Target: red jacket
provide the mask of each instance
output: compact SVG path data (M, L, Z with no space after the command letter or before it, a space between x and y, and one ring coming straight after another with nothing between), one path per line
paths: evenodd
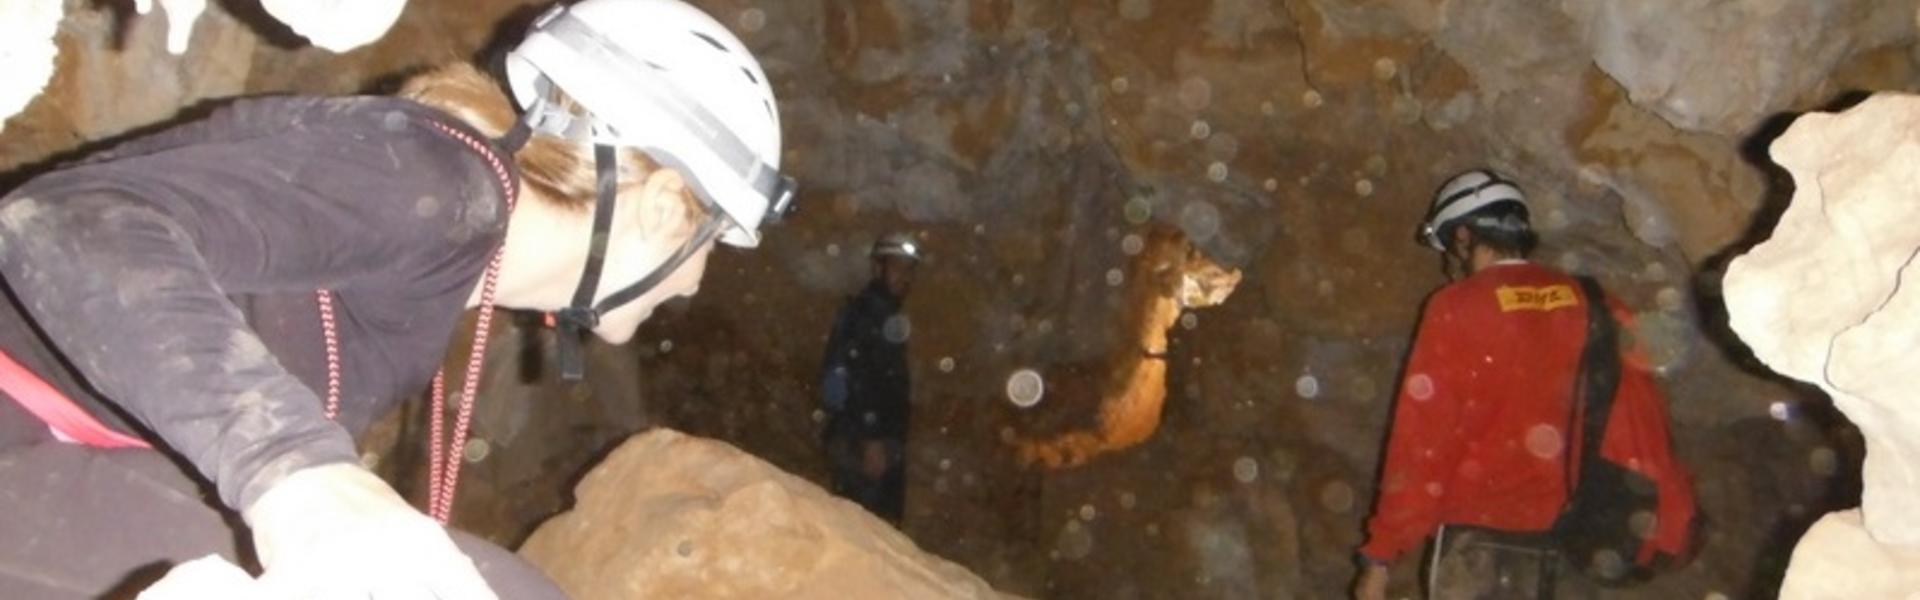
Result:
M1574 377L1585 342L1588 313L1580 283L1568 275L1529 262L1498 263L1439 290L1429 299L1401 382L1374 514L1367 523L1368 542L1360 551L1370 558L1387 562L1420 545L1441 524L1459 524L1528 533L1550 528L1566 500L1566 451L1578 451L1578 442L1567 430ZM1686 542L1695 503L1688 474L1671 454L1665 401L1638 350L1627 350L1611 419L1601 451L1605 457L1651 478L1660 492L1654 529L1637 560L1647 562L1656 550L1678 555ZM1626 340L1632 339L1630 314L1617 302L1608 303Z

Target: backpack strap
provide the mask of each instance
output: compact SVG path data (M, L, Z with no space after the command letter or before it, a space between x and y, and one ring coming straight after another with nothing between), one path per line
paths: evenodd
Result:
M1605 434L1618 385L1621 366L1617 326L1606 303L1606 297L1597 280L1588 276L1579 276L1579 280L1588 308L1588 323L1586 340L1576 376L1573 391L1574 409L1570 411L1568 431L1578 431L1580 465L1597 460ZM1566 485L1568 490L1567 498L1572 499L1578 480L1572 454L1565 458L1567 469Z

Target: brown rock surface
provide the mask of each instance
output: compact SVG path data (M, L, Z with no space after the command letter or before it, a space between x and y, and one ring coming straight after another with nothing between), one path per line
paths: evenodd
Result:
M787 474L724 443L687 436L670 430L656 430L630 439L585 477L576 491L578 501L574 509L545 523L520 552L552 576L570 596L583 600L623 598L816 598L820 599L905 598L1000 598L987 583L955 564L926 553L878 518L806 481Z

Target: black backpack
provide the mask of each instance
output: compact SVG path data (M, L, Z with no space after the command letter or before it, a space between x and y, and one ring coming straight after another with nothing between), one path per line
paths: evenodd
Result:
M1617 327L1598 282L1589 277L1579 277L1589 308L1588 336L1574 388L1575 409L1570 412L1567 431L1573 431L1576 421L1580 427L1580 462L1576 481L1571 456L1567 460L1569 490L1567 503L1551 529L1553 540L1571 565L1591 581L1607 587L1632 586L1650 579L1657 569L1634 562L1642 546L1652 534L1659 491L1652 480L1602 456L1600 450L1606 435L1622 368Z

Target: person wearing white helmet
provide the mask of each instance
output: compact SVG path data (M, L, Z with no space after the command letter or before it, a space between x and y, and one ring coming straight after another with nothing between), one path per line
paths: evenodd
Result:
M1529 222L1526 198L1519 185L1488 170L1472 170L1453 177L1440 188L1419 231L1419 242L1443 254L1443 271L1453 280L1429 297L1406 362L1385 449L1374 512L1366 524L1367 542L1358 550L1363 564L1352 594L1362 600L1385 599L1391 565L1433 536L1435 546L1426 584L1428 598L1548 598L1578 581L1556 575L1563 552L1574 538L1559 521L1578 482L1583 499L1604 489L1587 482L1602 458L1652 494L1605 500L1640 503L1653 519L1636 532L1626 525L1580 532L1577 537L1619 545L1611 563L1567 554L1585 578L1619 581L1630 570L1685 553L1695 506L1687 472L1670 452L1665 401L1641 354L1611 342L1632 322L1624 306L1605 297L1591 278L1577 278L1526 260L1539 241ZM1583 414L1608 415L1612 418L1574 419Z
M0 596L85 599L139 588L154 567L214 553L242 563L233 523L245 523L262 575L226 597L558 598L561 591L512 554L447 529L493 306L559 312L574 341L588 331L611 343L625 342L659 302L694 293L715 243L749 247L793 202L793 181L779 172L780 123L771 88L752 54L719 22L679 0L585 0L544 14L507 59L505 85L468 65L445 66L410 80L398 97L267 97L236 100L197 120L164 129L25 182L0 202L0 366L0 487L9 497L0 530ZM375 419L432 387L425 515L361 465L355 442ZM437 368L464 308L482 309L468 371L443 380L464 387L446 412ZM220 597L182 581L184 574L150 590L150 598ZM568 376L581 376L576 345L566 344Z
M834 493L859 503L870 512L898 525L904 517L905 453L911 409L911 388L906 345L912 327L901 310L924 252L920 241L909 233L891 233L876 241L869 253L873 276L868 286L845 302L830 333L822 369L822 409L827 418L822 435Z

